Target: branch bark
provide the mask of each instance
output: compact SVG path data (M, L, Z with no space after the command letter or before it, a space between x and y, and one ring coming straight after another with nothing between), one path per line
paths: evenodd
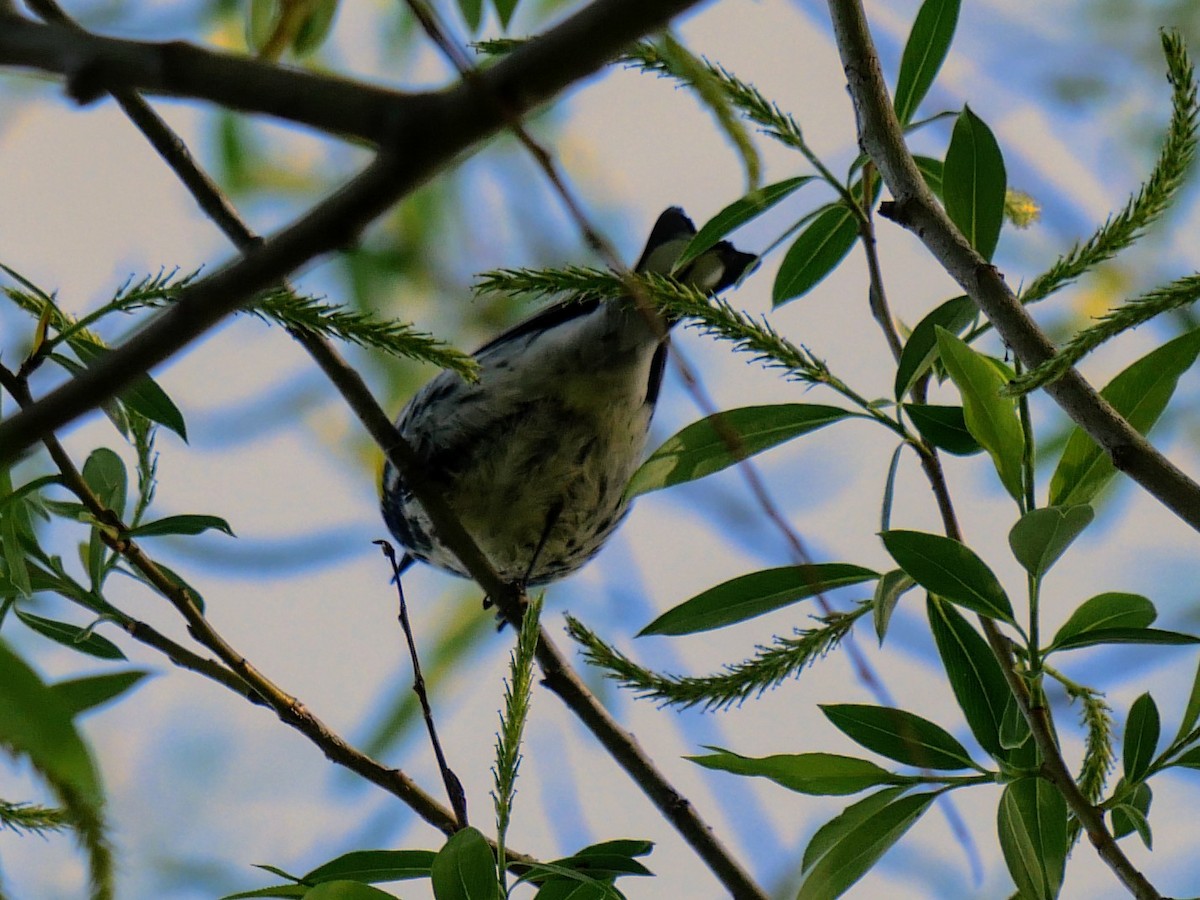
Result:
M996 268L983 259L952 224L927 187L904 143L903 133L893 111L860 0L829 0L835 35L858 120L861 146L879 169L894 199L890 217L915 234L990 320L1009 347L1029 369L1037 366L1055 354L1054 345L1035 323ZM1200 486L1159 452L1103 399L1073 368L1059 380L1044 387L1047 393L1109 456L1118 470L1123 471L1194 529L1200 530Z

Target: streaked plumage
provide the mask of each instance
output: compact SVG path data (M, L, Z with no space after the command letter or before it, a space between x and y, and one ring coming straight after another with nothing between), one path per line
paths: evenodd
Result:
M515 326L476 352L481 378L474 385L445 370L412 397L396 424L426 463L435 484L504 579L538 585L572 573L595 555L629 509L622 491L641 460L663 373L668 342L630 300L606 303L596 298L567 298ZM458 574L466 574L454 555L436 539L426 514L396 470L389 465L384 469L382 511L389 529L411 556ZM670 208L659 217L635 270L668 274L696 229L680 209ZM675 276L714 294L735 282L755 258L722 241Z

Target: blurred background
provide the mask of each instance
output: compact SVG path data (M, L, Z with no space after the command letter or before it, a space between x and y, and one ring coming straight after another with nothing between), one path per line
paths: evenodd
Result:
M157 512L223 515L238 535L147 539L146 547L199 589L215 626L251 661L351 741L434 790L438 779L414 709L388 568L371 541L386 535L377 507L378 454L328 384L283 330L242 315L154 373L187 418L189 443L160 430ZM329 764L314 747L266 713L101 626L136 666L155 672L132 696L83 720L106 780L123 898L211 898L273 882L254 862L302 872L350 848L439 847L441 837L395 800ZM1170 109L1157 29L1173 24L1200 45L1200 7L1188 2L979 0L964 5L955 43L923 113L971 107L993 127L1007 160L1009 185L1033 195L1044 214L1029 230L1005 229L996 259L1011 285L1026 281L1125 202L1151 167ZM217 266L233 252L111 101L77 110L52 80L7 71L0 78L0 258L82 316L132 276ZM300 290L405 319L469 352L530 309L521 299L472 297L474 274L501 267L595 264L552 189L514 140L498 136L381 218L354 249L298 273ZM717 582L792 560L734 468L700 482L644 497L603 554L576 576L549 589L544 624L557 633L566 609L639 661L658 670L704 675L811 621L804 603L708 636L632 639L657 614ZM702 105L671 82L615 67L590 79L531 122L603 231L632 263L659 211L680 204L699 224L745 192L741 163ZM819 702L876 702L839 652L759 700L722 713L660 711L587 674L596 690L768 889L794 897L801 852L811 833L849 801L794 795L775 785L702 770L681 758L714 744L748 755L821 750L856 752L816 709ZM601 839L652 838L654 880L621 882L629 897L721 897L719 885L553 696L536 690L510 845L549 860ZM676 24L684 44L753 83L799 121L810 145L838 172L857 155L853 117L823 4L814 0L706 3ZM475 586L419 566L405 580L444 744L480 823L489 830L492 749L512 631L497 633ZM1107 589L1143 593L1158 605L1161 628L1200 628L1195 534L1129 483L1121 481L1045 586L1046 627L1054 629L1081 600ZM259 232L269 234L354 173L366 151L273 122L255 121L185 102L155 102ZM878 540L880 501L893 444L852 419L761 456L756 464L815 560L889 566ZM728 299L809 348L864 396L890 396L893 365L867 307L865 266L858 250L810 295L771 313L769 289L780 251ZM1013 889L995 842L996 787L953 795L971 841L964 845L937 811L928 815L849 896L907 898L1007 897ZM453 77L399 2L343 3L327 44L303 64L406 89L442 85ZM1197 191L1186 189L1183 202L1135 249L1037 311L1059 338L1125 297L1196 269ZM901 604L883 650L866 627L856 641L900 705L933 719L974 747L940 670L916 592ZM66 4L89 29L142 40L184 39L244 52L246 12L241 2L103 2ZM1134 696L1151 689L1172 731L1192 680L1194 650L1147 647L1079 652L1063 666L1073 678L1106 691L1120 721ZM1200 891L1194 814L1200 783L1191 772L1156 782L1153 855L1130 837L1123 846L1162 891L1182 896ZM1012 511L984 456L945 462L967 537L1018 597L1024 577L1006 549ZM683 330L674 340L720 408L826 397L786 382L712 340ZM0 867L10 897L46 900L84 896L84 868L70 839L0 836ZM880 255L894 313L909 326L958 290L906 232L881 222ZM1187 374L1154 441L1188 472L1198 473L1198 378ZM1193 321L1185 314L1125 335L1087 361L1083 371L1097 385ZM347 348L386 408L397 410L434 370ZM107 669L10 621L3 635L50 680ZM918 0L889 0L868 5L885 70L894 76ZM918 468L906 460L898 481L893 526L937 530L936 509ZM733 236L741 249L758 250L825 197L814 184ZM1085 843L1068 865L1066 897L1125 896ZM656 445L701 414L671 369L649 443ZM109 422L94 414L70 427L63 440L79 461L101 444L132 458ZM130 580L118 605L186 643L185 631L164 604ZM13 307L0 305L0 356L11 361L30 345L34 322ZM560 17L572 4L523 1L507 33L523 36ZM46 799L27 769L0 760L0 797ZM795 156L761 139L767 182L809 172ZM1063 415L1039 398L1033 416L1044 448L1066 433ZM1053 695L1069 762L1080 758L1077 712ZM952 125L946 120L918 132L913 148L941 157ZM45 542L70 559L84 531L56 524ZM65 602L42 597L39 613L87 625ZM471 39L453 4L438 4L461 41ZM17 469L18 484L46 469L38 456ZM115 343L133 319L107 323L104 336ZM490 12L480 34L502 34Z

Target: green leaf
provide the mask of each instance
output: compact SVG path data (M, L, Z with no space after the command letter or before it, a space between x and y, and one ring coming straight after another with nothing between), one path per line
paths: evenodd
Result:
M973 551L958 541L938 535L913 531L893 530L880 534L885 547L900 567L930 592L988 617L1015 624L1011 604L995 575Z
M127 659L122 651L110 641L92 630L34 615L18 609L14 611L20 620L30 628L48 638L79 652L102 659Z
M387 882L429 877L436 853L428 850L360 850L344 854L313 869L300 879L306 883L313 884L340 879L371 883Z
M0 683L4 686L0 694L0 745L28 755L35 768L48 774L55 784L73 790L81 801L98 809L104 800L101 782L89 750L73 724L71 708L25 663L0 641Z
M483 0L458 0L458 5L464 21L468 27L469 32L473 35L478 33L482 22L483 8Z
M83 466L82 473L84 480L103 505L120 517L124 516L127 500L127 474L123 461L115 452L102 446L91 453Z
M833 204L820 213L799 235L785 255L776 276L773 288L772 301L775 307L802 296L822 281L846 256L859 237L859 225L852 211L842 204Z
M948 52L955 30L959 12L960 0L925 0L915 20L903 53L893 103L896 114L902 126L908 124L933 82Z
M639 636L656 634L681 635L716 629L767 613L823 592L876 579L880 574L869 569L847 563L824 563L809 565L780 567L744 575L711 588L665 612L639 632Z
M1015 697L1010 694L1003 713L999 737L1001 745L1005 750L1015 750L1025 745L1031 736L1028 724Z
M966 106L957 119L946 155L943 171L943 194L946 213L979 254L986 260L991 261L1002 227L1007 184L1003 157L994 136L986 124Z
M1170 767L1182 767L1192 769L1200 770L1200 746L1194 746L1170 763Z
M914 154L914 160L930 191L938 198L942 198L942 187L944 172L944 166L942 160ZM950 328L947 324L945 327Z
M493 5L496 11L502 27L506 31L510 22L519 0L493 0Z
M891 802L871 816L862 820L846 831L812 866L800 889L797 900L833 900L843 894L869 870L889 848L897 842L927 809L937 795L934 791L904 796Z
M1173 340L1151 352L1122 371L1099 394L1141 434L1146 435L1160 417L1175 390L1179 377L1192 366L1200 352L1200 329L1195 329ZM1071 432L1050 483L1049 505L1064 506L1090 503L1111 480L1117 472L1108 454L1077 426Z
M919 768L939 770L958 770L975 767L967 750L951 735L937 724L904 710L890 707L856 704L823 704L819 707L833 725L861 746L901 763Z
M308 886L300 884L284 884L225 895L220 900L251 900L251 898L304 898L310 889Z
M223 518L210 515L186 514L166 517L142 524L129 530L128 535L135 537L143 537L170 535L197 535L211 529L219 530L231 536L235 536L228 522Z
M706 768L747 776L764 777L792 791L810 795L844 795L856 793L871 787L884 784L908 784L912 779L891 773L869 761L847 756L825 753L780 754L759 758L747 757L719 748L710 748L719 752L704 756L689 756L685 758Z
M1027 777L1007 784L1001 797L998 812L998 830L1002 852L1022 900L1051 900L1058 897L1062 886L1068 847L1067 810L1063 796L1043 778Z
M701 227L685 248L682 254L675 264L675 269L679 270L711 248L730 233L768 210L802 186L814 180L816 176L798 176L758 188L723 209Z
M1149 785L1143 782L1136 785L1130 790L1122 778L1114 792L1114 796L1123 796L1121 801L1113 806L1111 813L1113 835L1118 840L1137 831L1148 849L1152 849L1152 837L1147 817L1153 800L1153 794Z
M1171 744L1177 744L1192 730L1200 716L1200 665L1198 665L1189 697L1177 732Z
M496 900L499 896L499 886L495 858L482 833L472 827L467 827L453 834L434 858L431 868L432 885L437 900Z
M1056 643L1052 649L1058 651L1107 644L1188 645L1200 644L1200 638L1188 634L1158 629L1118 628L1093 629L1085 633L1073 636Z
M1157 612L1152 602L1143 596L1119 592L1106 592L1093 597L1079 606L1057 632L1051 644L1052 649L1073 638L1092 631L1114 629L1146 629L1156 620Z
M126 670L124 671L61 681L50 685L51 691L56 695L75 717L109 703L138 684L149 672L141 670Z
M22 500L9 505L0 516L0 551L3 555L7 576L14 590L24 597L30 596L34 590L21 538L31 533L26 501ZM13 492L10 468L0 466L0 496L9 496Z
M967 427L963 408L958 406L936 405L908 403L902 405L922 437L934 446L954 455L967 456L980 452L983 448L974 438Z
M319 0L305 19L292 43L292 48L296 55L302 57L318 49L324 42L330 30L338 8L339 0Z
M1148 691L1139 696L1132 705L1126 723L1123 747L1123 771L1127 783L1134 784L1141 782L1147 773L1156 751L1160 733L1160 719L1157 707Z
M684 428L658 448L634 474L626 490L629 497L701 478L722 470L746 458L835 422L858 414L837 407L814 404L777 404L765 406L744 407L714 414Z
M993 363L948 331L937 326L937 341L941 359L962 397L966 427L990 455L1001 481L1011 496L1019 501L1022 496L1024 437L1020 424L1015 401L1000 396L1005 380Z
M844 809L839 815L822 825L813 835L805 849L802 861L801 873L808 871L811 867L850 832L875 816L885 807L909 790L908 785L885 788L860 800Z
M1094 516L1092 508L1087 505L1068 507L1049 507L1031 510L1022 516L1009 532L1009 543L1015 558L1030 575L1037 577L1044 575L1092 520Z
M877 583L873 601L873 616L875 629L881 646L882 646L893 611L901 596L915 586L915 581L902 570L896 569L883 574Z
M1000 667L986 641L952 605L931 596L927 603L927 611L936 645L957 701L976 739L985 751L1001 759L1005 757L1005 748L1000 736L1008 699L1011 695Z
M141 376L117 395L120 401L137 413L168 428L185 441L187 440L186 425L179 409L162 389L147 376ZM112 351L82 338L77 338L69 341L71 347L84 363L90 365Z
M377 888L354 881L342 880L325 882L309 889L302 895L303 900L396 900L395 896Z

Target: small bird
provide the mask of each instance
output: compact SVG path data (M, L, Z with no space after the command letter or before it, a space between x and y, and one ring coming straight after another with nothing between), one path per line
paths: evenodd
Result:
M478 382L470 383L448 370L438 374L413 397L398 417L397 427L426 465L428 476L505 581L535 587L571 574L593 557L629 510L624 488L641 461L663 374L671 323L637 308L633 299L609 300L586 296L566 298L509 329L473 354L479 368ZM426 513L398 471L388 463L382 475L382 513L387 526L410 557L460 575L468 574L453 552L440 542ZM696 229L681 209L672 207L659 216L635 269L639 273L670 274ZM673 275L680 281L713 294L736 282L756 257L721 241Z

